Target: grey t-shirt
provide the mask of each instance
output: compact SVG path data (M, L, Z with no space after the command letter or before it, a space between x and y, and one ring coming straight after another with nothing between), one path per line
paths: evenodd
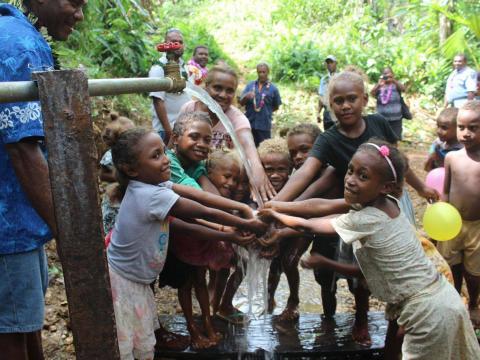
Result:
M112 234L111 241L107 251L108 264L120 275L132 281L147 284L153 282L162 270L164 265L167 254L169 234L169 225L167 218L169 212L180 196L171 189L173 183L169 181L157 185L153 185L131 180L128 186L119 211Z

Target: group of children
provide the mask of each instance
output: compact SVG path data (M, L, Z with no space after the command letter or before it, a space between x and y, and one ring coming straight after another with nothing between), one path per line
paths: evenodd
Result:
M320 283L325 320L331 320L336 310L335 288L337 275L347 276L356 304L356 314L352 334L356 341L368 345L370 341L367 320L369 293L388 303L386 313L390 322L385 351L395 357L400 352L407 359L479 359L480 350L467 311L458 294L427 258L408 215L412 207L403 186L404 180L426 199L438 200L440 194L425 185L408 166L408 161L394 145L398 141L385 119L379 116L363 114L368 99L362 76L352 72L343 72L332 78L329 85L330 108L338 124L322 134L313 124L299 124L288 132L286 139L276 138L262 142L257 150L261 165L276 195L254 216L246 173L236 154L222 146L218 120L206 113L194 103L178 119L174 126L172 139L168 150L157 133L143 129L118 126L111 136L111 154L118 183L116 192L107 192L104 210L120 203L113 228L106 226L110 239L107 251L120 351L123 359L153 359L156 331L175 338L171 346L185 345L185 340L168 333L159 325L153 293L156 282L178 288L178 297L188 326L191 347L204 348L216 345L221 338L212 325L210 309L218 316L234 323L244 317L231 303L244 275L241 247L253 247L271 259L268 292L268 313L275 308L274 294L282 271L286 274L290 290L287 306L278 318L282 322L299 318L299 260L312 242L312 254L301 262L303 267L315 269L315 278ZM442 250L458 278L465 277L470 296L470 311L475 312L479 287L477 251L480 243L476 229L478 222L480 193L477 189L480 178L480 102L471 102L459 111L457 118L457 135L464 148L446 156L445 198L459 209L466 224L460 237L446 244L449 248ZM197 326L192 319L192 289L194 289L202 312L203 329ZM237 84L236 76L231 96L222 95L212 96L235 119L231 105ZM209 81L228 83L229 71L219 71L220 77ZM439 138L452 147L452 140L442 135L439 118ZM243 130L237 116L235 129ZM216 86L219 94L229 94ZM267 231L273 221L276 229ZM207 287L207 269L210 273Z

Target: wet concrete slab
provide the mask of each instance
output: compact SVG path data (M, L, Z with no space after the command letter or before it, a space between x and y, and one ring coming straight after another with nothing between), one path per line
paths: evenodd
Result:
M215 328L223 335L223 339L217 347L205 350L197 351L190 349L180 352L174 352L158 351L155 358L160 359L313 359L382 359L384 343L387 325L383 312L371 312L369 316L369 329L373 344L369 347L362 346L352 341L351 334L351 329L354 319L353 314L336 314L334 324L323 322L318 314L302 314L296 323L284 323L276 321L275 317L269 316L252 319L246 324L233 326L219 319L214 319ZM159 319L168 330L180 333L187 334L185 323L183 316L164 316Z

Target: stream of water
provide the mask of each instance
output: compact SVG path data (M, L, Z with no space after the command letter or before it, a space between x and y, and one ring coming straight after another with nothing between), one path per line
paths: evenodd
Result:
M248 287L248 312L249 316L261 314L267 305L267 279L270 261L260 257L258 251L249 248L246 250L243 248L238 248L240 257L247 261L245 280ZM214 99L202 88L187 81L187 85L185 91L191 96L202 102L216 115L223 125L232 139L233 143L247 174L251 187L259 208L263 207L263 203L259 190L255 185L251 163L246 155L245 150L241 144L236 134L233 126L230 120L225 114L222 109ZM258 297L262 298L263 306L259 306Z

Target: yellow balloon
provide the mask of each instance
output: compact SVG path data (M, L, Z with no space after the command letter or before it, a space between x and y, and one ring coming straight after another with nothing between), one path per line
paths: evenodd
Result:
M433 239L439 241L444 241L451 240L459 234L462 226L462 219L457 209L449 203L443 202L439 202L428 206L423 217L423 224L425 232Z

